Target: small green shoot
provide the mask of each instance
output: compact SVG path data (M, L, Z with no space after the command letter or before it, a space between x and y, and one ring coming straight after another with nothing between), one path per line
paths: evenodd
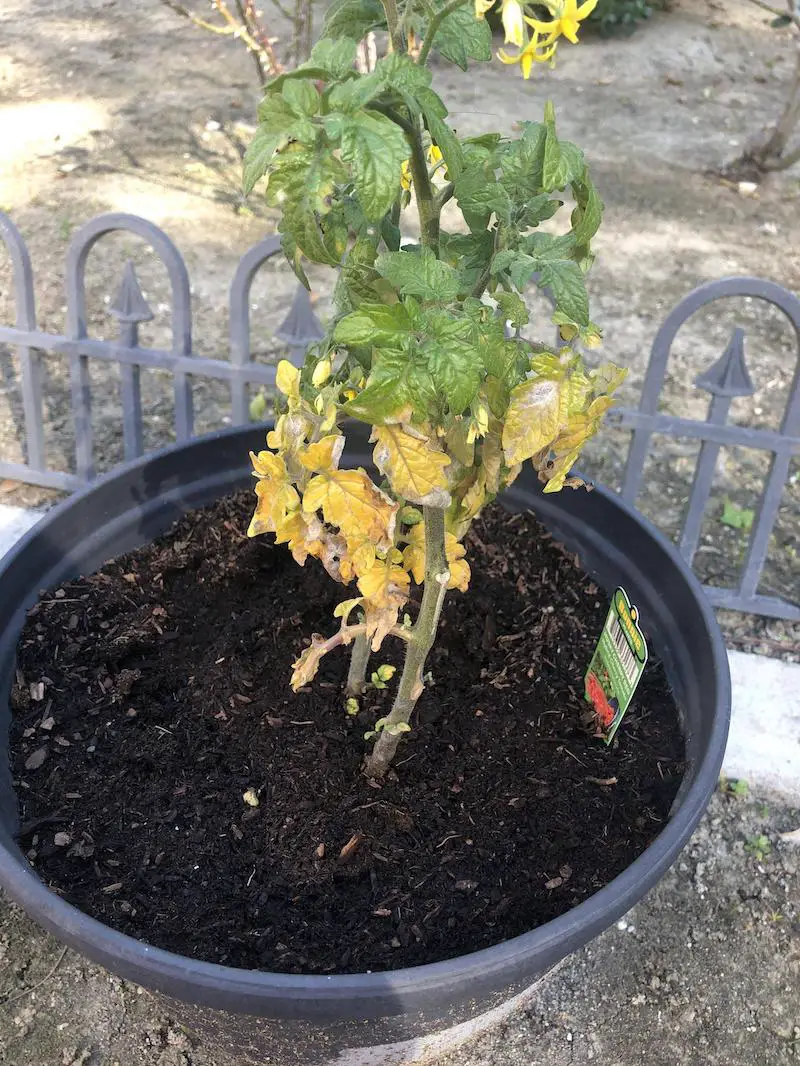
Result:
M371 673L371 683L377 689L385 689L387 686L387 682L391 680L396 671L396 667L386 664L377 667L379 668Z
M754 519L754 511L751 509L741 508L732 502L730 498L726 496L724 500L722 513L720 517L720 522L734 529L741 530L747 532L751 530Z
M719 786L720 790L723 794L732 795L742 799L747 797L749 793L749 786L746 780L721 776Z
M345 703L345 711L348 716L353 717L359 713L359 707L358 700L353 697L349 697Z
M759 834L746 841L744 846L746 851L758 861L762 861L771 853L772 847L769 838L763 834Z

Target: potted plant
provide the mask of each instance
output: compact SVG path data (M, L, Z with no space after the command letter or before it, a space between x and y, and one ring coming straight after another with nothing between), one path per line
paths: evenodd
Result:
M0 773L0 881L46 928L122 975L183 1002L183 1016L206 1032L219 1032L240 1061L410 1061L491 1024L554 964L615 920L663 875L700 818L718 776L730 701L725 650L701 588L675 551L636 513L603 490L588 492L572 468L583 443L597 430L624 373L609 363L589 368L574 342L596 347L601 331L590 319L584 276L603 208L581 151L558 137L551 104L512 139L496 133L462 138L449 126L427 64L432 53L466 68L492 56L485 15L491 4L337 0L307 64L270 82L245 162L247 192L267 176L267 198L280 211L284 251L304 281L303 261L338 269L334 320L301 367L278 364L279 412L267 435L245 427L183 445L122 468L49 513L6 560L0 577L0 676L6 694L14 687L16 721L4 702L4 731L11 734L14 770ZM91 918L40 881L29 865L52 860L53 880L74 861L94 858L96 840L73 814L60 839L33 845L19 832L18 797L29 811L25 773L39 773L51 750L40 732L58 730L58 699L73 685L86 689L86 668L65 667L106 640L123 641L130 662L128 635L117 632L128 601L140 618L146 579L162 590L170 552L185 553L193 528L125 557L194 507L219 501L248 480L241 460L250 447L257 501L248 532L269 535L317 582L321 567L347 588L325 635L311 635L290 676L298 700L314 701L314 676L345 646L351 655L342 690L328 679L319 698L340 723L330 739L321 721L292 721L310 730L315 760L328 760L328 743L364 754L361 773L350 753L347 803L365 809L396 799L424 745L415 735L426 690L433 718L455 680L432 677L435 641L444 616L451 646L435 662L461 662L466 684L449 703L475 723L488 713L473 705L477 681L499 694L489 730L444 742L433 760L467 770L435 785L465 812L477 841L460 830L403 851L400 866L429 851L431 877L453 857L437 850L455 836L465 841L450 869L472 869L472 855L507 824L489 810L495 789L513 829L531 838L536 806L554 790L530 771L536 723L525 721L530 687L543 679L527 651L510 671L471 671L466 616L471 574L465 539L489 502L500 496L508 510L535 513L549 532L541 537L532 519L515 533L502 516L480 528L498 533L495 551L484 544L481 586L487 581L522 607L501 640L516 642L535 630L548 655L569 657L566 618L573 633L599 619L597 631L583 638L589 654L605 612L596 585L581 577L570 554L545 542L551 534L608 593L623 584L666 671L664 714L675 715L675 692L687 762L663 795L663 816L646 819L656 783L633 793L639 842L604 880L589 875L580 894L564 896L552 917L531 930L526 908L494 888L480 905L465 907L472 930L465 954L446 930L458 926L456 911L428 938L412 916L387 943L423 964L358 965L370 949L343 947L341 966L308 964L292 945L277 944L268 888L254 901L234 878L233 898L259 925L267 958L294 960L279 972L191 957L192 921L185 956L119 931L132 926L137 908L149 913L147 893L131 893L115 905L123 879L98 890ZM327 849L323 840L309 859L316 899L395 919L363 886L380 881L373 867L389 860L355 831L335 858L339 865L320 873ZM561 38L573 40L592 3L547 4L553 17L545 22L513 0L503 0L503 25L516 52L499 54L504 63L518 63L527 78L536 63L551 61ZM180 613L181 597L236 621L235 650L251 640L234 595L202 591L209 553L202 544L194 557L197 576L165 607L148 604L148 637L174 663L172 649L192 645L191 620L164 634L170 612ZM140 722L159 700L157 683L140 706L127 706L143 667L111 676L101 650L94 679L108 724L90 728L124 746L124 720ZM580 713L583 673L573 655L540 712L568 720L568 736L614 760L615 753L586 731ZM531 282L548 291L562 343L554 346L523 339L529 313L520 294ZM296 940L326 938L336 946L336 915L302 916L303 894L289 895ZM292 807L294 795L278 797L265 779L280 774L275 757L259 786L241 790L238 810ZM92 582L46 595L24 633L15 675L15 653L26 610L42 586L53 588L123 555ZM383 29L389 49L373 73L352 69L357 42L366 32ZM289 672L281 647L292 638L292 598L266 645L263 627L255 646ZM101 742L81 727L60 739L75 773ZM553 569L571 573L570 596L585 605L576 625L549 590ZM298 792L298 807L284 817L293 839L324 803ZM470 773L483 781L484 820L458 798ZM536 570L537 600L515 552L545 551ZM564 887L574 872L564 863L536 891L544 898ZM469 622L488 648L497 644L492 611ZM403 802L443 809L424 778ZM208 806L173 841L207 837ZM141 814L132 828L179 821L177 809ZM479 900L478 882L452 874L452 892ZM207 702L215 688L195 698L196 675L169 701ZM506 764L526 785L507 799L500 782ZM541 230L570 196L569 228ZM49 656L49 633L86 632ZM225 728L238 719L234 697L212 714ZM63 787L65 770L37 780L37 794ZM233 673L223 654L202 666L215 676ZM281 591L247 587L263 608ZM595 790L613 788L616 778L582 775ZM400 816L403 833L420 824L415 807ZM325 605L331 593L311 585L308 597ZM60 620L59 610L76 602L85 613ZM516 677L527 685L520 698L505 692ZM411 915L414 885L396 906ZM86 791L102 772L88 763ZM496 884L525 870L496 870ZM285 721L267 714L265 724L278 731ZM425 738L436 735L436 722L421 723ZM124 774L115 771L114 790L125 791ZM631 848L623 818L619 847ZM351 877L345 866L362 849Z

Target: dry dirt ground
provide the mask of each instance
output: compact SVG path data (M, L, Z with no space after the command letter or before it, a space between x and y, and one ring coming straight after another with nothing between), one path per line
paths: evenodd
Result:
M742 0L726 4L685 0L623 41L587 40L578 51L564 47L557 70L527 84L497 63L468 78L442 66L435 74L460 130L473 132L539 116L546 94L556 102L561 132L585 147L608 207L590 287L596 319L606 330L606 355L631 367L623 402L635 405L653 336L667 311L698 283L728 274L758 274L800 291L800 169L772 178L746 196L710 174L777 112L790 72L790 43ZM153 0L5 0L0 9L0 207L10 213L28 241L34 264L39 328L59 333L64 327L63 260L73 230L99 211L130 211L159 223L180 246L192 276L197 352L227 358L227 290L238 256L275 226L258 201L244 205L238 190L239 160L258 98L250 64L231 43L196 31ZM798 826L797 812L719 798L681 866L637 910L626 930L614 930L573 960L543 996L540 1007L509 1026L504 1042L488 1040L457 1062L574 1064L597 1060L611 1064L790 1063L800 1047L797 851L782 844L760 863L745 850L746 839ZM42 987L0 1006L0 1061L17 1065L211 1066L214 1061L153 1008L148 998L68 954ZM733 404L732 418L754 426L777 427L797 359L796 342L777 313L742 303L702 314L678 336L663 394L662 410L703 417L707 397L692 388L693 378L720 354L736 322L748 328L748 360L758 394ZM162 344L170 331L165 271L138 239L118 234L94 249L87 269L91 333L114 336L109 310L126 256L133 258L156 317L142 332L142 344ZM717 584L734 580L747 537L719 522L724 496L751 507L763 482L765 458L744 448L724 451L697 561L703 576ZM0 909L0 1000L23 993L48 973L61 952L11 906ZM678 529L697 450L690 442L661 439L651 459L640 506L670 532ZM762 589L800 599L797 534L800 480L796 463L784 500ZM252 292L253 345L259 359L274 359L279 350L272 337L294 287L287 269L276 263L263 271ZM105 470L121 458L118 380L113 369L92 367L97 464ZM46 435L52 465L68 470L72 461L66 366L47 356ZM798 627L731 614L721 618L732 646L800 659ZM0 348L0 455L17 460L23 454L17 367L13 353ZM143 374L148 447L169 442L172 431L168 382L154 372ZM615 485L625 456L625 435L609 429L587 456L588 471ZM194 379L198 431L224 424L229 414L225 389ZM42 502L45 494L0 482L0 497L7 502ZM0 318L13 321L7 265L0 254ZM313 274L320 316L327 313L328 278Z
M800 1052L800 846L781 839L780 834L800 827L800 810L771 797L739 797L718 794L692 842L664 881L622 920L546 980L533 1004L497 1032L440 1061L439 1066L629 1066L793 1066ZM0 900L0 1062L7 1066L243 1066L197 1042L144 991L107 974L40 932L17 908Z

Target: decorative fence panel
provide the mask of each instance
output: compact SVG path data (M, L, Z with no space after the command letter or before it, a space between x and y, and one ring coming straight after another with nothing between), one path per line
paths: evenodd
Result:
M191 299L188 272L179 250L160 228L137 216L116 213L99 216L75 232L66 257L67 326L65 336L42 332L37 329L31 259L24 239L9 217L0 212L0 235L11 259L16 311L15 326L0 325L0 339L18 355L25 435L24 462L0 461L0 476L69 492L84 486L95 477L91 419L90 359L118 364L120 371L124 456L127 461L143 455L143 417L140 388L140 368L163 370L172 374L176 439L181 442L193 437L192 378L218 379L230 384L232 424L249 422L248 386L274 386L275 368L252 360L250 328L250 289L260 267L281 250L279 237L267 237L248 251L239 262L229 290L229 361L202 357L193 352ZM776 596L759 595L758 588L792 459L800 453L800 300L788 290L764 279L732 277L705 284L686 296L669 314L655 337L638 409L619 409L611 415L616 425L632 431L621 496L635 504L654 434L702 441L678 546L690 565L696 552L720 448L738 445L770 453L770 468L755 518L739 588L705 587L712 604L800 622L800 607ZM680 327L699 309L716 300L730 297L754 297L778 307L793 325L797 342L797 362L779 430L751 429L727 421L733 398L756 393L745 363L743 329L735 327L726 350L694 383L712 396L705 421L659 413L658 404L673 343ZM85 276L87 257L97 241L117 230L129 231L147 241L167 269L171 290L172 342L169 350L139 346L139 325L154 318L129 260L124 267L120 287L108 311L120 324L117 342L90 338L86 318ZM40 355L43 351L64 354L69 360L75 445L75 473L49 468L45 452ZM305 289L298 285L291 308L275 336L288 345L293 361L299 362L307 346L324 335Z

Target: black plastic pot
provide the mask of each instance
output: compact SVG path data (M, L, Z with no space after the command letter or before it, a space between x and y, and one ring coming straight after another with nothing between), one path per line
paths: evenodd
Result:
M674 861L698 823L716 784L726 740L731 700L726 649L700 585L672 546L641 516L604 489L543 495L532 471L526 469L504 498L510 510L533 509L557 538L579 553L584 566L608 590L622 583L637 604L655 650L664 661L684 718L688 768L668 824L647 850L610 884L569 912L521 936L461 958L394 972L336 976L299 976L240 970L183 958L122 935L81 913L43 885L15 844L17 806L6 758L0 759L0 884L41 926L109 970L182 1003L182 1018L207 1033L214 1031L238 1062L370 1064L412 1061L438 1053L505 1014L519 996L564 957L584 945L639 901ZM111 558L143 544L165 531L179 515L250 483L248 449L263 447L264 427L236 429L166 450L118 470L49 512L6 558L0 570L0 741L7 746L15 647L26 612L40 589L92 571ZM345 461L350 465L370 465L366 435L354 427Z

